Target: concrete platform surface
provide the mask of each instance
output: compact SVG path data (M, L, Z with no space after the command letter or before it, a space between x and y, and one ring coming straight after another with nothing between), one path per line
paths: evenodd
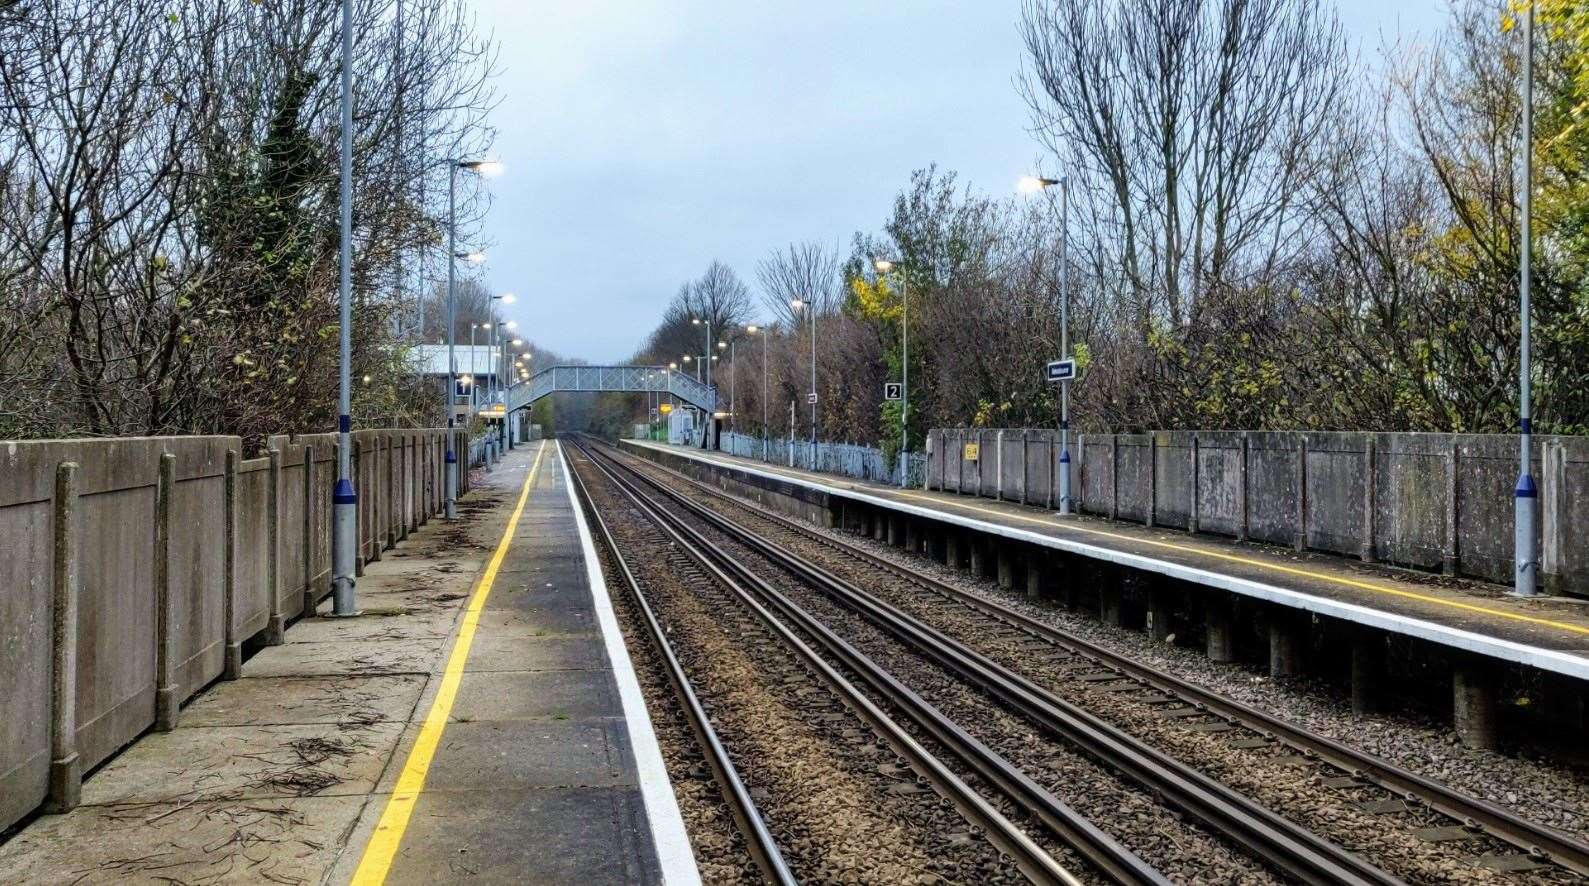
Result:
M82 805L68 814L39 816L0 848L0 883L453 883L695 883L698 876L629 662L599 575L587 558L588 534L576 514L555 442L519 448L478 480L455 524L432 521L368 567L357 588L362 618L305 618L286 631L286 642L253 655L236 681L216 683L187 705L174 732L147 734L85 780ZM382 864L369 863L383 841L392 847Z
M849 500L1158 573L1186 581L1419 638L1457 649L1589 680L1589 604L1562 598L1517 599L1505 596L1506 588L1361 562L1332 555L1304 553L1223 538L1078 515L1062 517L1041 508L916 488L901 489L688 447L644 441L624 441L626 445L712 465L772 484L790 484L838 501ZM1510 525L1495 530L1510 534Z

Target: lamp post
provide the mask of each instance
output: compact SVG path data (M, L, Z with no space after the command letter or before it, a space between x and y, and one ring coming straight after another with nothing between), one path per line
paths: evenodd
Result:
M764 329L755 325L747 325L745 329L747 334L754 335L761 334L761 350L763 358L763 393L762 397L763 419L761 429L762 443L762 459L766 462L768 453L768 385L767 336Z
M902 273L902 317L901 332L902 336L901 439L899 459L900 469L900 488L906 488L908 475L906 457L908 453L908 354L908 322L909 316L908 303L908 275ZM887 273L904 265L900 260L878 259L873 263L879 273Z
M692 317L692 325L700 325L704 327L703 350L708 356L711 352L711 319L709 314L705 319L698 317ZM708 364L705 369L704 384L710 387L711 381L711 369L708 360Z
M333 491L333 615L343 617L356 616L355 593L357 514L357 497L351 473L351 323L352 160L353 142L352 98L352 0L341 0L341 115L339 287L339 381L337 478Z
M811 385L808 399L811 407L811 445L810 466L814 471L815 467L817 436L817 360L815 306L813 300L796 298L789 303L795 311L803 311L809 321L811 342ZM792 436L792 420L791 422L791 438Z
M1068 258L1068 204L1069 176L1062 176L1058 179L1026 177L1021 180L1018 189L1028 192L1040 191L1056 185L1060 187L1061 222L1060 249L1060 360L1069 360L1068 319L1069 287ZM1061 449L1059 472L1059 515L1068 515L1072 513L1071 477L1071 459L1069 451L1069 378L1060 381L1060 427Z
M735 350L734 345L738 343L736 338L733 342L718 341L718 350L728 348L730 359L730 390L729 407L730 429L733 434L737 429L737 367L734 354ZM713 355L713 360L717 359L717 355Z
M447 297L448 379L446 398L447 431L445 444L445 518L449 520L457 519L456 503L459 467L454 440L456 389L455 333L456 319L456 262L461 259L476 263L485 260L482 252L457 253L456 248L456 184L458 171L463 170L489 176L500 170L500 164L485 160L466 160L453 158L446 160L449 175L448 204L448 274Z
M1519 384L1520 408L1520 471L1514 495L1515 507L1514 538L1515 581L1511 596L1532 597L1538 594L1537 582L1536 519L1537 489L1531 470L1531 268L1532 239L1531 206L1533 130L1533 38L1534 24L1533 3L1524 8L1524 66L1522 90L1522 181L1520 187L1520 277L1519 286L1521 335Z

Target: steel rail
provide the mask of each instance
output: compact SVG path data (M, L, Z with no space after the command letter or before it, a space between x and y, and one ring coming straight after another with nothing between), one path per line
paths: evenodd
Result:
M613 558L632 599L641 613L646 635L662 660L668 679L717 783L741 832L745 837L751 855L767 882L787 886L798 884L726 749L720 740L655 614L605 520L595 506L578 472L570 470L575 488L587 514L593 519L603 543Z
M749 574L717 545L705 540L700 533L659 507L651 499L593 455L582 443L576 443L594 468L602 472L635 507L676 545L743 603L781 641L796 652L810 670L824 682L918 773L923 777L973 825L981 829L991 843L1013 860L1017 868L1034 883L1079 886L1083 883L950 770L775 615L725 569L726 565L736 573Z
M781 566L932 660L984 690L1034 722L1089 753L1187 813L1302 882L1317 884L1398 884L1402 881L1354 854L1270 810L1211 777L1167 755L883 601L656 481L635 473L670 500L742 544Z
M839 539L835 539L781 515L760 511L757 515L784 528L994 617L1062 648L1185 701L1261 735L1269 737L1400 797L1415 800L1471 829L1477 829L1536 858L1553 863L1582 876L1589 876L1589 845L1567 833L1530 820L1492 802L1463 793L1447 785L1246 704L1144 664L1020 612L1004 604L954 586L928 574ZM746 508L747 504L666 466L647 464L715 497Z

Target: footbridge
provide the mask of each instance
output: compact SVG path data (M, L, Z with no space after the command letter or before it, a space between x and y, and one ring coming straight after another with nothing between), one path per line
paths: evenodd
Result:
M557 392L656 392L669 394L708 413L716 411L717 397L715 389L688 375L664 366L598 366L566 365L550 367L535 373L528 381L509 388L505 393L505 407L510 412L528 407L541 398Z

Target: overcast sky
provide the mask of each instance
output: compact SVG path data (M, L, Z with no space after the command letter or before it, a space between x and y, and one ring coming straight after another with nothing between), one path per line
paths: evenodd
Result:
M482 273L490 288L519 295L509 313L536 344L593 362L621 361L637 349L679 284L701 273L713 258L728 262L754 290L756 260L789 242L811 239L847 246L854 230L877 230L912 170L936 163L982 193L1005 194L1041 154L1027 130L1027 110L1014 84L1021 62L1018 0L814 0L750 3L733 0L469 0L501 46L496 152L507 171L489 184L496 200L483 230L492 250ZM1427 33L1442 25L1447 0L1340 0L1342 18L1353 39L1372 57L1385 34Z

